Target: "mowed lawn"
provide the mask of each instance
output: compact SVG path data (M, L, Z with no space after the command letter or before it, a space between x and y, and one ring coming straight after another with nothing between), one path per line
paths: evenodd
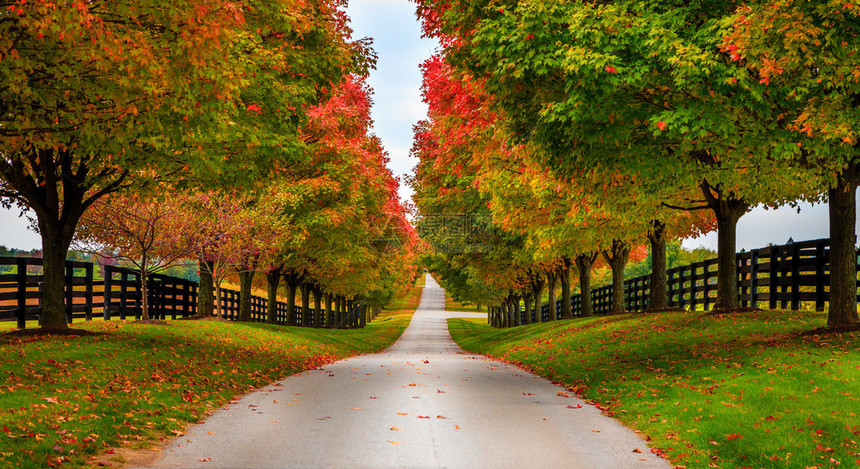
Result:
M680 467L763 468L860 467L860 333L802 335L826 323L823 313L778 311L709 316L697 313L632 314L610 317L567 320L502 330L491 328L479 320L449 319L452 336L464 349L502 359L559 382L652 440L650 444Z
M168 326L136 324L132 322L102 321L74 325L100 334L86 337L19 338L0 334L0 451L0 467L81 467L96 463L122 465L118 458L110 462L114 448L140 448L157 451L160 443L200 420L235 397L292 374L350 356L380 351L394 342L408 324L422 291L418 286L396 304L397 309L385 312L361 330L329 330L214 321L172 321Z

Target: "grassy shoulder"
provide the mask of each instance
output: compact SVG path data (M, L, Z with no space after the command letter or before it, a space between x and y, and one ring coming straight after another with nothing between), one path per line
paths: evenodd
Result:
M0 367L3 377L0 398L0 467L42 468L51 466L84 467L105 460L105 452L120 453L111 448L156 448L167 437L181 434L183 429L236 397L292 374L350 356L381 351L393 343L408 325L422 289L413 287L398 309L385 312L362 329L348 330L315 329L216 321L171 321L167 327L106 320L75 325L99 334L85 337L16 338L0 335Z
M451 335L464 349L514 363L566 386L627 425L644 433L675 465L689 467L860 467L860 332L837 335L802 335L827 321L820 312L765 311L756 313L708 316L697 313L661 313L567 320L502 330L489 327L480 320L449 319Z
M451 298L446 295L445 303L445 307L446 311L467 312L486 312L486 306L482 306L478 310L478 305L471 303L463 303L455 300Z

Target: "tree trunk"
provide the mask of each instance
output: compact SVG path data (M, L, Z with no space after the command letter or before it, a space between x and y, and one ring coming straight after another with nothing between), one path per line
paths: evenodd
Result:
M225 316L223 314L222 303L221 284L219 280L219 282L215 282L215 297L216 313L217 317L222 318Z
M857 168L855 163L850 163L838 176L837 185L829 191L830 251L830 298L827 325L831 327L847 326L858 322L857 304L856 267L857 258L855 245L856 241L855 225L856 219L856 208Z
M238 318L239 321L248 322L252 322L251 313L252 294L251 289L253 277L255 272L252 270L239 271L240 289L240 296Z
M343 306L344 300L342 296L338 295L335 298L335 328L343 328Z
M283 275L288 287L287 306L287 326L295 326L299 325L297 320L296 301L296 293L302 277L294 273L288 273Z
M213 315L214 309L214 281L212 271L214 268L214 261L200 260L198 264L198 276L199 274L197 314L199 316L208 317Z
M322 315L322 299L323 293L321 287L317 285L313 285L311 289L314 297L315 313L315 319L314 326L318 328L324 326L324 319Z
M737 224L741 216L749 210L750 206L745 202L732 196L726 196L720 189L712 187L706 181L701 184L702 191L709 206L715 214L717 222L718 250L718 266L717 295L714 306L714 310L735 310L739 308L738 278L736 252L736 232Z
M271 324L277 324L277 292L281 275L281 268L275 268L266 272L268 288L267 291L268 295L267 310L267 322Z
M513 319L512 326L519 326L523 325L523 319L520 313L521 299L523 299L519 296L515 295L513 298L513 309L512 307Z
M554 321L558 319L556 305L556 289L558 278L557 270L551 270L546 273L547 279L548 303L548 321Z
M532 321L531 314L532 316L532 307L531 309L532 301L532 295L528 288L523 293L523 297L524 309L523 316L522 325L529 325Z
M581 317L588 317L593 315L593 309L590 284L591 282L591 269L597 257L597 253L590 253L576 256L575 263L578 269L581 294L580 293Z
M150 319L149 310L150 309L149 300L148 270L147 268L148 264L148 256L144 253L141 258L140 271L141 295L141 319L144 320Z
M625 309L624 274L624 269L628 260L631 248L629 243L616 239L614 239L610 250L602 251L602 255L605 260L610 266L612 273L612 285L613 287L610 314L616 314L623 313Z
M648 233L648 238L650 242L652 263L651 267L650 282L650 295L648 309L664 309L668 307L667 263L666 252L666 243L665 224L655 219Z
M326 319L327 327L330 328L334 327L335 322L334 317L332 306L332 295L329 293L325 293L325 315Z
M47 232L41 220L39 221L42 238L43 260L43 281L41 289L43 310L41 317L41 327L45 329L68 329L68 324L66 315L65 296L65 261L70 243L65 243L61 237L52 233L57 230L53 227Z
M533 276L531 280L531 286L533 298L534 322L538 323L542 322L542 304L541 300L542 296L542 292L544 284L543 275L539 273Z
M302 320L302 326L307 327L311 327L311 320L313 317L313 310L310 305L310 297L311 287L309 283L303 282L300 287L301 288L302 302L302 309L303 313Z
M558 275L561 281L562 289L562 318L572 318L570 286L570 270L573 263L570 257L562 257L562 264L559 268L559 273Z

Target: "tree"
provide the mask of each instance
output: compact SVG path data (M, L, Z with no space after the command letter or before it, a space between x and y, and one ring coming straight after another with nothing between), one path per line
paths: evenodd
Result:
M173 199L159 200L147 195L131 193L123 194L115 193L98 200L82 217L75 235L75 247L80 250L96 254L102 257L127 261L140 271L141 286L142 318L149 319L148 288L148 275L161 271L189 257L192 253L188 246L177 239L177 234L185 231L184 224L188 221L181 213Z
M857 302L855 229L858 152L857 111L860 106L859 60L855 53L860 40L857 22L860 10L854 2L788 2L756 1L738 8L730 19L731 27L725 33L721 48L747 82L757 82L773 100L761 100L776 111L771 117L772 139L780 143L774 150L783 161L799 167L799 172L810 179L823 180L819 189L826 190L829 205L831 251L830 258L830 297L827 325L833 328L852 327L858 323ZM791 132L790 139L780 135L786 131Z
M143 180L174 176L184 185L218 181L255 181L278 161L284 167L295 157L297 124L302 120L304 108L335 73L364 63L360 46L346 43L343 22L334 5L324 2L260 2L252 0L178 3L124 1L79 3L65 8L39 1L4 5L0 27L0 83L0 181L0 195L6 204L16 203L31 208L36 215L44 250L43 323L44 328L65 328L63 262L80 217L100 197ZM263 108L255 99L264 94L272 108Z

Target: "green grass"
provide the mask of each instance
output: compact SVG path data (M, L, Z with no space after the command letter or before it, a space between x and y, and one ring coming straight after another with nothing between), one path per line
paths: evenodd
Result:
M101 333L97 336L75 337L14 338L0 335L0 371L3 377L0 396L0 467L40 468L62 464L67 467L84 467L111 448L152 448L164 437L182 433L183 429L235 397L297 372L357 354L380 351L394 342L408 324L421 291L415 287L398 310L386 312L361 330L334 330L287 327L253 323L234 323L214 321L172 321L168 326L146 325L115 321L95 321L74 326Z
M782 311L767 311L732 315L706 316L696 313L643 314L568 320L503 330L491 328L479 320L449 319L452 336L464 349L512 362L569 387L630 427L640 430L676 465L690 467L755 468L784 467L859 467L860 459L860 332L833 335L799 335L827 322L823 313Z
M487 310L486 306L482 306L480 311L478 309L476 304L467 303L463 303L446 296L445 303L445 309L448 311L464 312L486 312Z

